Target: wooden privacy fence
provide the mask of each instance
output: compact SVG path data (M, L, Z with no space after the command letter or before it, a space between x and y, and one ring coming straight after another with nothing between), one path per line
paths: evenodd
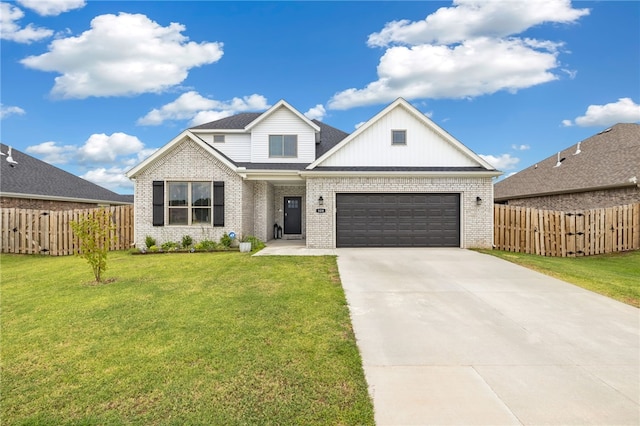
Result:
M544 256L569 257L592 255L622 251L640 249L640 203L608 208L566 212L502 205L494 205L494 244L497 249L509 251L535 254Z
M74 254L79 248L79 242L71 230L70 222L95 214L100 208L59 211L53 211L11 208L2 208L0 211L1 253L64 255ZM133 205L125 205L105 208L111 213L115 229L111 235L111 241L110 250L128 249L133 241Z

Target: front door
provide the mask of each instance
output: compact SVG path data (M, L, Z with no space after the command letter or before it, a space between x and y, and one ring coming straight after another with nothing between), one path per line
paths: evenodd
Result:
M301 221L302 215L301 210L301 197L284 197L284 234L301 234Z

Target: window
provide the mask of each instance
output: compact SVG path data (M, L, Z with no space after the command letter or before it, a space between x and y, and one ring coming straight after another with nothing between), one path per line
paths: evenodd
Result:
M225 141L225 135L223 134L217 134L213 136L213 142L216 143L224 143Z
M392 145L406 145L406 130L392 130Z
M168 182L168 225L185 225L208 224L212 224L212 187L211 182Z
M297 157L297 135L269 135L269 157L282 157L293 158Z

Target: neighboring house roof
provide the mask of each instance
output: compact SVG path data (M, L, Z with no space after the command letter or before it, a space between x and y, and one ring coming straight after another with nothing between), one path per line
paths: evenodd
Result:
M615 188L636 185L640 178L640 125L631 123L620 123L563 150L509 177L495 184L494 189L494 197L496 201L537 196ZM557 167L558 159L562 160Z
M26 198L32 198L50 200L106 204L129 204L133 202L132 197L121 195L67 172L13 148L12 157L17 163L13 167L6 160L6 156L0 156L0 195L7 197ZM7 154L8 146L0 143L1 152Z

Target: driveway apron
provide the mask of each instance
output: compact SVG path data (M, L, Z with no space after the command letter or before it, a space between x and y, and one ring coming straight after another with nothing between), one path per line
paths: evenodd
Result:
M638 309L494 257L463 249L338 249L338 265L375 410L376 425L640 425L640 316Z

